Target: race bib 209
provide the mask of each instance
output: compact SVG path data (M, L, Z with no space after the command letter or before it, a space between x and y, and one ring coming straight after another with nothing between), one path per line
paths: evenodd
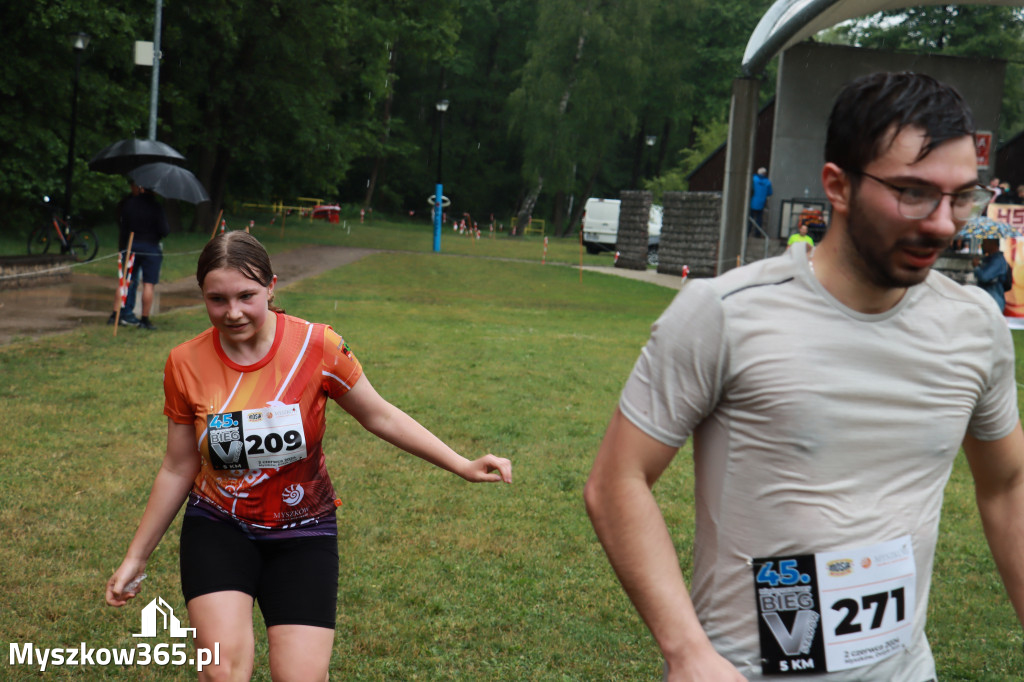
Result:
M207 441L212 467L219 470L238 470L278 468L306 458L307 453L299 405L280 405L278 406L207 415Z

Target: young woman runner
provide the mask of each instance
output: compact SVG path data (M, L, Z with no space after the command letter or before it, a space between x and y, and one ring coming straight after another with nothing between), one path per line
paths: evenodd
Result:
M188 500L180 537L181 581L197 648L220 648L220 665L203 670L199 679L250 679L254 655L253 606L257 601L267 626L273 680L326 680L332 650L337 603L338 559L335 511L337 502L322 453L326 401L330 397L373 435L471 482L512 482L510 460L489 454L472 461L460 456L423 426L378 395L343 339L330 327L289 316L272 304L276 280L267 251L246 231L222 233L209 242L198 259L197 276L212 328L172 350L164 370L165 413L168 418L167 449L139 526L123 561L106 585L106 602L121 607L138 591L136 580L184 501Z

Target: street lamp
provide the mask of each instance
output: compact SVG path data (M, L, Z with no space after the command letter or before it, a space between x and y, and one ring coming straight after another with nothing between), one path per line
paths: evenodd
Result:
M72 192L74 161L74 155L78 93L80 64L82 52L87 48L90 40L90 35L83 32L68 34L72 41L72 46L75 53L75 60L71 114L71 124L69 138L66 177L66 185L64 206L66 218L70 218L72 210Z
M651 166L651 155L653 152L653 148L657 141L657 135L650 134L645 136L645 140L646 146L652 149L652 151L648 153L647 167L647 174L650 175L652 171Z
M442 164L443 146L443 129L444 113L448 110L449 102L446 98L437 102L435 106L439 114L439 143L437 163L437 176L435 192L434 213L434 229L433 252L440 252L440 244L443 204Z

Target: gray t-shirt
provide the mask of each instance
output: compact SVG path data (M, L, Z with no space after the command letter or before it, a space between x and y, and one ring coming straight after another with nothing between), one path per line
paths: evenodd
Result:
M899 652L880 662L835 674L834 679L923 682L936 675L924 631L927 599L944 487L965 432L985 441L1007 436L1018 422L1012 339L1003 318L979 288L962 286L934 271L889 311L875 315L859 314L836 301L813 276L802 244L782 255L710 280L690 280L657 322L623 391L619 408L632 423L660 442L677 447L693 436L696 496L696 531L691 594L700 619L717 650L750 679L761 679L762 666L754 559L797 556L859 549L910 536L913 555L912 626Z

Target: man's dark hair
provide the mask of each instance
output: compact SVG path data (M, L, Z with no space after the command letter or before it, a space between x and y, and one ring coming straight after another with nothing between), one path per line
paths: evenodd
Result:
M846 171L857 172L885 152L884 145L888 145L904 128L912 127L924 130L926 141L916 161L921 160L937 147L949 140L976 134L971 110L956 89L925 74L906 72L894 73L880 72L858 78L846 85L838 97L830 114L825 147L825 161L834 163Z

